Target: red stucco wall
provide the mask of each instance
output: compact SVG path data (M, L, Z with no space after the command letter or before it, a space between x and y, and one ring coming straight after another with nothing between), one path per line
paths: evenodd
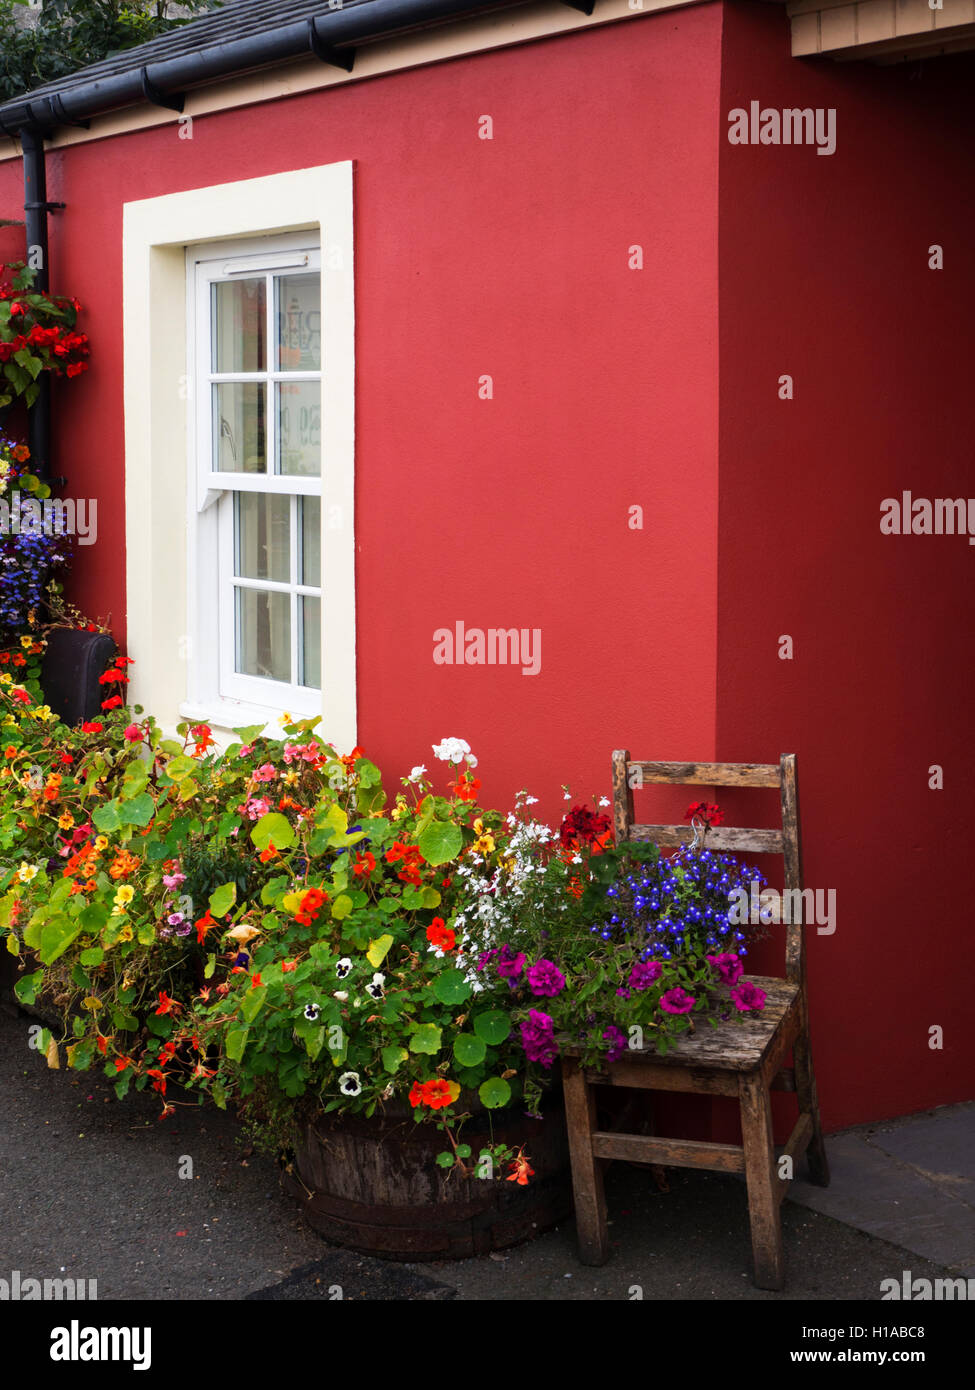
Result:
M722 759L776 758L781 751L798 752L808 885L837 891L836 931L808 936L813 1038L825 1120L830 1128L972 1097L971 988L967 977L972 595L975 552L961 536L882 536L879 503L906 490L928 498L972 495L970 326L973 306L972 57L890 67L793 60L778 7L735 3L724 9L722 112L747 106L836 108L838 148L828 157L804 147L722 145L720 227L721 417L717 748ZM795 400L778 400L778 377L794 375ZM944 245L945 270L928 269L928 246ZM795 640L794 660L778 659L778 638L787 633ZM944 765L944 791L928 789L928 768ZM944 1050L928 1048L929 1029L944 1028Z
M196 120L193 141L178 140L176 125L78 146L49 156L49 195L68 204L52 221L53 283L84 300L93 347L91 373L59 392L60 467L79 494L99 496L99 539L78 566L73 591L83 608L124 621L120 250L123 201L339 160L356 160L357 565L359 740L395 775L432 758L430 745L447 734L466 737L480 756L485 794L501 805L524 784L561 815L560 783L569 780L581 796L608 790L610 750L627 738L638 748L710 754L714 723L717 413L717 114L721 9L704 6ZM434 665L433 632L460 619L468 626L542 629L542 671ZM0 206L16 209L22 198L19 161L0 166ZM136 659L153 634L131 631L127 646ZM642 245L646 269L628 269L628 247ZM478 140L478 118L492 116L494 140ZM493 377L494 400L477 399L481 375ZM628 529L629 506L644 508L643 530Z

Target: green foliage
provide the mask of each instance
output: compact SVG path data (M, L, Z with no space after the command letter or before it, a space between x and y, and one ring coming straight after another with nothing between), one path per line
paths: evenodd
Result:
M186 18L170 16L173 6L163 0L45 0L36 24L17 24L17 14L27 0L0 0L0 100L6 101L114 54L148 41L187 22ZM214 5L190 0L181 7L201 14Z

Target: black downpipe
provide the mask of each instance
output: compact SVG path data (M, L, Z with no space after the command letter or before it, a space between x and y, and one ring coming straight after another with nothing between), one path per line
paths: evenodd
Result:
M47 291L49 287L48 254L48 210L45 157L43 135L26 127L20 133L24 165L25 215L28 264L36 267L35 290ZM50 387L49 372L40 373L38 396L28 413L28 444L31 454L31 469L39 478L46 479L50 474Z

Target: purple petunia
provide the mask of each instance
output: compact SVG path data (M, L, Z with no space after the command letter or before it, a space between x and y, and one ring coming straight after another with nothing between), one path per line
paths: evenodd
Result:
M751 982L743 979L736 987L731 990L731 996L736 1008L740 1012L760 1011L764 1009L767 997L766 992Z
M662 973L662 965L656 961L644 962L638 961L632 967L628 981L628 985L635 990L642 991L652 986L660 977Z
M716 955L708 955L707 959L712 966L720 976L724 983L728 985L736 985L743 972L743 965L737 954L726 952Z
M628 1043L626 1035L615 1025L610 1024L604 1031L601 1038L608 1043L607 1060L613 1062L617 1060L628 1051Z
M508 945L504 943L500 950L497 961L497 969L499 974L508 980L509 985L512 989L516 988L524 968L525 958L524 953L515 954Z
M537 996L555 997L562 992L566 985L566 980L563 974L552 961L543 958L529 968L527 974L527 981L532 993Z
M520 1023L522 1043L529 1061L537 1062L547 1069L558 1056L558 1048L554 1038L552 1020L550 1016L534 1009L529 1011L529 1019Z
M661 1009L670 1014L677 1015L689 1013L696 1002L695 998L689 994L681 986L676 986L662 994L659 1002Z

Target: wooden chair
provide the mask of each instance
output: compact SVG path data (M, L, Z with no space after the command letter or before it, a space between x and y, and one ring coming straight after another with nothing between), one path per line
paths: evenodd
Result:
M580 1066L578 1049L565 1048L562 1063L580 1258L585 1265L601 1265L609 1258L603 1172L607 1160L620 1159L653 1165L691 1167L746 1175L756 1286L768 1289L781 1289L784 1277L780 1205L791 1180L780 1176L773 1145L770 1089L796 1091L800 1116L784 1149L794 1165L805 1150L812 1180L825 1187L829 1181L810 1048L802 912L787 913L801 919L786 926L786 979L748 976L768 993L764 1011L684 1035L663 1057L649 1045L595 1071ZM781 799L781 830L714 827L706 837L707 849L783 854L785 890L803 889L796 756L783 755L778 765L634 762L626 750L613 753L614 824L617 841L651 841L664 848L678 847L691 839L690 826L634 825L631 776L639 769L638 783L777 788ZM596 1115L595 1085L732 1096L740 1100L742 1146L600 1131ZM794 1066L782 1068L791 1049Z

